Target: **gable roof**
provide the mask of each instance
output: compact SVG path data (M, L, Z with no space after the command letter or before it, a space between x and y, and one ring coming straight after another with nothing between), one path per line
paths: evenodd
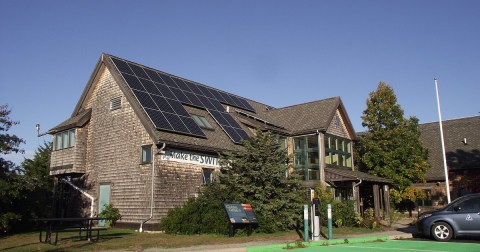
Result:
M447 166L450 171L462 169L477 169L480 173L480 116L474 116L465 118L446 120L442 122L445 146L445 150L447 159ZM426 181L445 180L439 124L438 122L432 122L419 125L421 135L420 137L424 146L428 149L429 156L428 160L431 166L425 175Z
M286 135L296 135L313 133L318 130L325 132L333 119L337 110L341 111L345 117L349 131L354 135L353 129L341 100L337 97L276 109L265 104L241 97L189 80L132 62L125 61L132 64L160 72L171 77L219 92L237 97L242 100L243 106L229 109L229 113L245 132L248 136L252 135L247 126L268 129ZM72 118L66 121L76 120L84 109L84 104L94 88L95 84L103 71L107 68L147 131L153 140L159 142L164 142L171 146L209 152L221 152L235 149L237 145L233 143L227 134L208 112L204 109L183 103L181 104L189 114L196 114L207 118L215 129L211 130L203 130L205 137L185 134L157 129L147 113L120 72L112 59L121 59L112 55L102 54L72 114ZM222 103L223 108L233 104Z

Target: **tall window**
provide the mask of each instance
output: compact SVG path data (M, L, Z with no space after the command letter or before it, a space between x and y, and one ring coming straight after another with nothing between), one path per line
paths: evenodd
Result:
M55 150L59 150L68 148L76 146L75 145L75 129L71 129L69 130L63 131L55 134L54 139L54 144Z
M349 140L333 136L325 135L325 163L330 166L335 166L351 168L352 166L352 142Z
M212 183L214 179L214 170L209 168L203 168L203 184L206 185Z
M151 145L146 145L142 146L142 153L141 162L144 163L151 163L152 159Z
M318 141L318 135L311 135L309 136L305 136L294 138L294 166L296 170L304 180L320 180L319 150Z

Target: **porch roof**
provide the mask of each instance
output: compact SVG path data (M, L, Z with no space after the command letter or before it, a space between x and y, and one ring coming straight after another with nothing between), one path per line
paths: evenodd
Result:
M325 181L328 182L352 181L357 181L361 179L361 180L371 182L375 182L388 184L392 184L394 182L390 179L384 178L358 171L355 171L343 168L325 168Z

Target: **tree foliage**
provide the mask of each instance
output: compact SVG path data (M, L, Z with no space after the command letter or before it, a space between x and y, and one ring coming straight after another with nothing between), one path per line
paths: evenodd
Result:
M19 229L31 226L32 218L48 216L51 210L48 206L51 205L51 200L53 184L53 180L48 174L49 162L51 147L51 143L46 143L45 145L38 148L33 159L25 159L20 167L10 161L0 157L0 233L5 233L14 226ZM10 111L5 104L0 107L0 154L6 154L23 152L19 145L26 142L19 137L6 133L10 128L19 123L12 121L9 117Z
M413 183L422 181L425 173L429 166L427 162L428 154L427 149L424 148L420 140L420 132L418 126L418 120L416 117L404 118L404 112L398 103L393 89L386 83L380 81L376 91L370 93L367 103L367 107L363 112L362 121L362 125L368 129L366 133L359 136L357 148L357 159L360 169L381 177L392 179L394 183L394 189L402 193Z
M181 208L174 209L161 221L161 228L170 233L182 233L186 234L211 232L218 233L228 233L228 218L223 203L247 203L252 205L255 214L259 222L257 232L272 232L296 228L297 224L301 222L305 193L297 176L293 174L286 176L289 160L286 150L282 148L273 134L267 132L257 131L256 136L244 141L242 146L237 151L223 154L219 160L223 168L215 182L203 188L199 196L191 199Z

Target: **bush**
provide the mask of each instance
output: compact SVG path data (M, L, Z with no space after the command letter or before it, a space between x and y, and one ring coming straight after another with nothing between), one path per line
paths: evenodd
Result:
M161 220L160 229L169 234L192 234L213 233L228 234L229 226L228 217L223 205L226 195L219 184L214 183L205 187L198 197L189 199L182 207L178 207L169 211L168 215Z
M119 219L121 219L121 216L118 208L113 207L113 204L107 204L100 214L98 216L100 217L107 218L106 222L107 226L109 226L114 227Z

